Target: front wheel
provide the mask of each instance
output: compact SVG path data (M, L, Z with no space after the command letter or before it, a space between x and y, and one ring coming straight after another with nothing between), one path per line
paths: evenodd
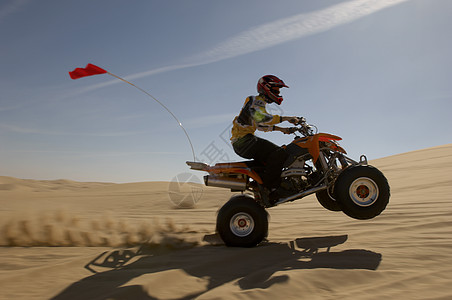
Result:
M390 188L387 180L383 174L377 169L371 166L355 166L345 170L340 175L335 184L335 194L338 204L343 212L352 218L365 220L373 218L381 213L386 207L389 201L390 193Z
M268 230L268 215L264 208L255 201L251 196L245 195L238 195L232 197L219 211L217 218L217 231L226 245L236 247L252 247L258 244L267 236Z

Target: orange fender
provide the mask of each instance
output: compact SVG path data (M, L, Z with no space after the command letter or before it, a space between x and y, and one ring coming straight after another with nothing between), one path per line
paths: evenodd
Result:
M303 138L293 141L293 143L302 148L308 149L308 150L312 157L314 163L316 162L319 156L319 141L341 140L343 139L339 137L331 134L323 133L319 133L312 136L307 137Z

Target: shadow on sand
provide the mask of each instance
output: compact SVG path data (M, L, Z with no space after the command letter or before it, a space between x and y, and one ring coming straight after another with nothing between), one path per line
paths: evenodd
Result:
M356 249L334 252L331 248L346 242L348 235L307 238L300 238L288 243L268 243L252 248L232 248L208 245L187 249L173 249L144 246L134 249L116 250L105 252L84 266L94 274L73 284L51 299L128 299L132 294L134 299L155 299L145 292L141 285L135 285L123 286L128 282L144 274L151 274L171 270L182 270L188 275L208 282L203 290L184 295L181 299L192 299L229 282L236 281L242 290L259 288L264 289L268 288L275 284L286 282L290 279L288 275L272 276L275 272L302 269L328 268L333 269L358 269L377 270L382 258L381 254L366 250ZM172 282L165 282L166 288L172 289Z

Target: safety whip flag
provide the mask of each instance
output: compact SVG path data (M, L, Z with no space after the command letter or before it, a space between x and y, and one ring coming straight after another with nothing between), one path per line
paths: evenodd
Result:
M105 74L106 73L132 86L136 88L147 95L161 105L175 120L184 132L187 138L191 148L194 162L196 160L193 145L187 132L178 119L165 105L153 96L146 91L132 83L118 76L107 71L102 68L90 63L88 63L85 68L77 68L69 72L69 74L72 79L76 79L89 76L101 74Z
M69 74L72 79L76 79L88 76L107 73L107 71L95 65L88 63L86 67L84 68L78 68L74 69L71 73L70 71Z

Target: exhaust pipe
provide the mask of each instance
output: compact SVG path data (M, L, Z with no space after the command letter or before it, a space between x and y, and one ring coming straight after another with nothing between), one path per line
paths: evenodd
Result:
M242 191L246 190L246 186L247 182L245 178L241 178L223 177L207 175L205 176L204 177L204 181L206 186L220 187L225 188L229 188L232 190L238 191Z

